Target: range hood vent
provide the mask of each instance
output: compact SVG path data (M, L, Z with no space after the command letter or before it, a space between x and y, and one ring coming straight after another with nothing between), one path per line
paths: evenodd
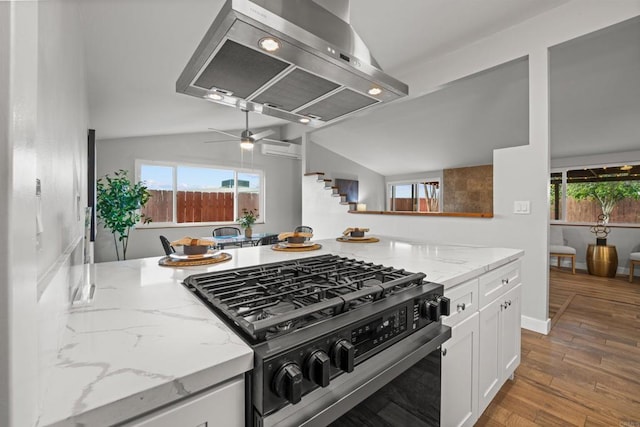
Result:
M408 95L408 86L383 73L369 51L350 25L311 0L227 0L176 83L176 91L222 104L313 126L317 126L336 121L363 109ZM261 41L268 41L277 50L267 51L260 47Z

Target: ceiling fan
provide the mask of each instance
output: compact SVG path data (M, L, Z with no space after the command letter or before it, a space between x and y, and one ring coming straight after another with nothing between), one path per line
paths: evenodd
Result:
M237 142L239 139L241 148L248 150L252 150L255 144L264 142L275 145L286 146L291 144L287 141L266 138L274 133L274 131L270 129L256 134L252 133L249 129L249 120L248 115L249 111L244 109L241 111L245 112L246 119L245 124L245 129L240 135L236 135L220 130L212 128L208 128L211 130L233 138L233 140L209 141L204 141L207 143L230 142L232 141Z

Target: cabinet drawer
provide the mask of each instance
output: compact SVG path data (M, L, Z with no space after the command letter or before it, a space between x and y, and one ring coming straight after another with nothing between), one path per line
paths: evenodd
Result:
M479 308L478 301L478 279L474 279L469 281L445 290L444 295L450 299L450 315L442 318L442 323L448 326L453 326L461 322L472 315Z
M479 279L479 305L481 309L505 292L514 287L521 282L520 273L520 261L516 261L482 275Z

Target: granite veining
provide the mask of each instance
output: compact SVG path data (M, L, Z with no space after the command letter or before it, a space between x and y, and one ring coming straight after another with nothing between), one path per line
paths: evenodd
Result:
M377 236L381 241L374 244L341 243L333 239L321 240L322 250L295 253L275 251L268 246L224 250L234 255L230 261L211 265L179 268L158 266L159 257L95 264L90 267L91 281L96 286L93 300L87 304L69 307L65 332L54 363L47 368L47 382L37 426L109 425L126 420L239 375L251 369L253 361L252 350L180 283L189 275L207 271L216 271L331 253L427 274L426 280L450 287L505 264L522 256L522 250L425 243Z

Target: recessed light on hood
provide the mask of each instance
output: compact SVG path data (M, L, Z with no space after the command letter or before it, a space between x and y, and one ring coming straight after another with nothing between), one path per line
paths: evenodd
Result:
M221 94L213 92L210 92L205 95L204 94L204 98L216 101L222 101L224 98Z
M299 119L299 122L305 124L311 123L309 122L312 120L306 117L303 117Z
M211 101L295 122L308 117L308 125L316 127L337 121L373 106L409 95L407 85L382 72L377 62L350 24L312 0L225 0L220 12L196 49L176 83L176 91L201 98L214 91L222 93L223 100L206 97Z
M268 52L274 52L278 50L281 46L279 41L276 39L272 37L266 37L259 40L259 47Z

